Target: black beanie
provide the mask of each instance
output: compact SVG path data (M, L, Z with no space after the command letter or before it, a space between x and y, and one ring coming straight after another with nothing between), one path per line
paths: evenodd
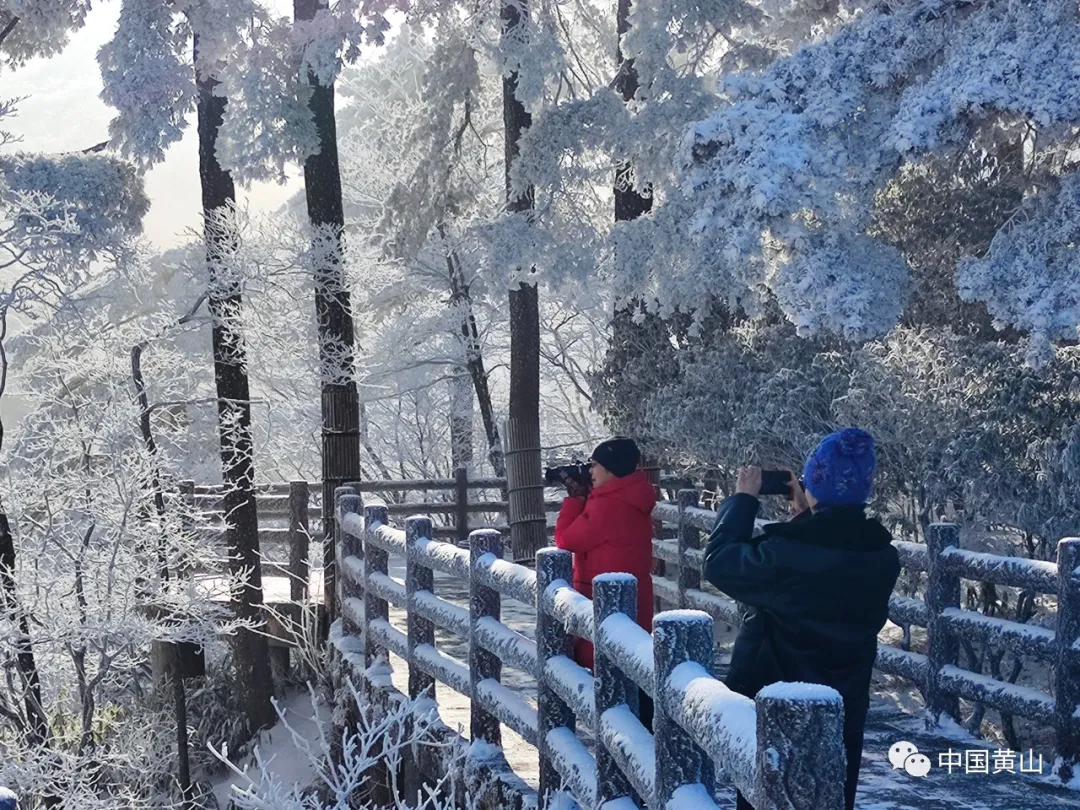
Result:
M593 452L591 458L597 462L617 477L624 477L631 474L636 470L641 459L641 453L633 439L623 436L615 436L600 443Z

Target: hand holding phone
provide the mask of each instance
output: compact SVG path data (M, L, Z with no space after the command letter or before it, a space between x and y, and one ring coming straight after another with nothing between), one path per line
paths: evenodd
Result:
M761 487L759 493L761 495L784 495L790 500L793 496L791 485L793 475L790 470L779 470L763 470L761 473Z

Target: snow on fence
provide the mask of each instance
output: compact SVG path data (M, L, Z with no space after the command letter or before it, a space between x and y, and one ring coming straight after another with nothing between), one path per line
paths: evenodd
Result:
M1055 729L1058 758L1056 772L1063 781L1070 781L1080 758L1080 538L1065 538L1057 544L1057 563L971 552L960 549L958 525L934 523L927 531L926 544L894 541L904 568L927 573L926 601L895 595L890 600L889 618L898 625L926 627L928 639L927 655L879 644L876 666L880 671L910 679L920 688L932 718L958 713L958 698L976 701ZM654 590L659 599L675 606L704 610L718 620L738 627L741 617L737 604L718 592L702 590L700 576L703 560L701 533L713 530L716 513L697 508L698 494L695 490L680 490L676 503L659 503L653 517L677 528L677 541L654 541L654 555L679 569L677 581L654 577ZM996 618L961 608L961 578L1057 595L1058 603L1056 631ZM1019 654L1033 655L1054 667L1054 694L1050 694L961 669L958 664L958 638L962 636L1001 645Z
M535 570L503 560L500 532L493 530L471 531L468 550L433 539L429 518L408 518L404 532L390 526L387 506L364 506L354 489L343 486L336 491L340 535L339 620L331 634L339 653L357 669L373 668L386 651L408 661L410 695L418 696L440 684L470 698L472 745L499 746L502 723L538 749L541 807L594 807L609 802L633 800L653 808L708 810L714 807L714 768L719 767L756 807L825 810L843 807L842 701L834 690L816 685L778 684L760 692L756 701L734 694L712 675L713 647L712 617L700 610L676 610L656 615L651 636L634 622L637 582L630 574L608 574L595 579L593 601L572 590L571 554L546 548L537 555ZM535 608L536 642L500 622L502 598L515 599ZM434 570L469 582L468 611L434 594ZM524 670L537 679L537 707L499 682L504 664ZM436 648L435 627L468 640L468 661L461 661ZM579 667L571 658L574 635L595 643L595 672ZM655 698L653 734L638 719L638 688ZM405 581L389 576L389 556L405 558ZM389 605L406 609L405 632L389 622ZM589 729L596 744L591 752L574 731L580 725Z

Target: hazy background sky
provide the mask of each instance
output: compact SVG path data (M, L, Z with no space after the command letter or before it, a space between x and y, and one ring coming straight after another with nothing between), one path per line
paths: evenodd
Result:
M109 139L108 126L113 111L99 98L102 87L96 53L113 35L121 3L113 0L94 5L85 27L74 35L63 53L49 59L37 58L20 70L0 75L0 95L27 97L19 106L19 116L5 121L5 128L23 137L23 142L16 147L24 151L51 153L82 150ZM165 160L146 173L146 189L152 204L144 222L146 236L159 248L166 249L188 241L193 230L200 227L200 195L198 165L198 142L193 111L184 138L169 149ZM302 170L298 166L290 169L288 182L284 186L273 183L253 184L250 189L237 188L239 205L248 205L252 211L276 209L302 187ZM274 0L273 4L282 14L291 15L292 0Z

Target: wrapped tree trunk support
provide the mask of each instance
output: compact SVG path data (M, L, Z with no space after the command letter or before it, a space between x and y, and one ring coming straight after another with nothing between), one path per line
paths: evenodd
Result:
M539 421L529 418L511 417L506 424L507 448L505 454L508 490L508 522L510 527L512 555L515 562L521 562L534 558L537 551L547 545L547 523L543 493L544 488L541 466Z

